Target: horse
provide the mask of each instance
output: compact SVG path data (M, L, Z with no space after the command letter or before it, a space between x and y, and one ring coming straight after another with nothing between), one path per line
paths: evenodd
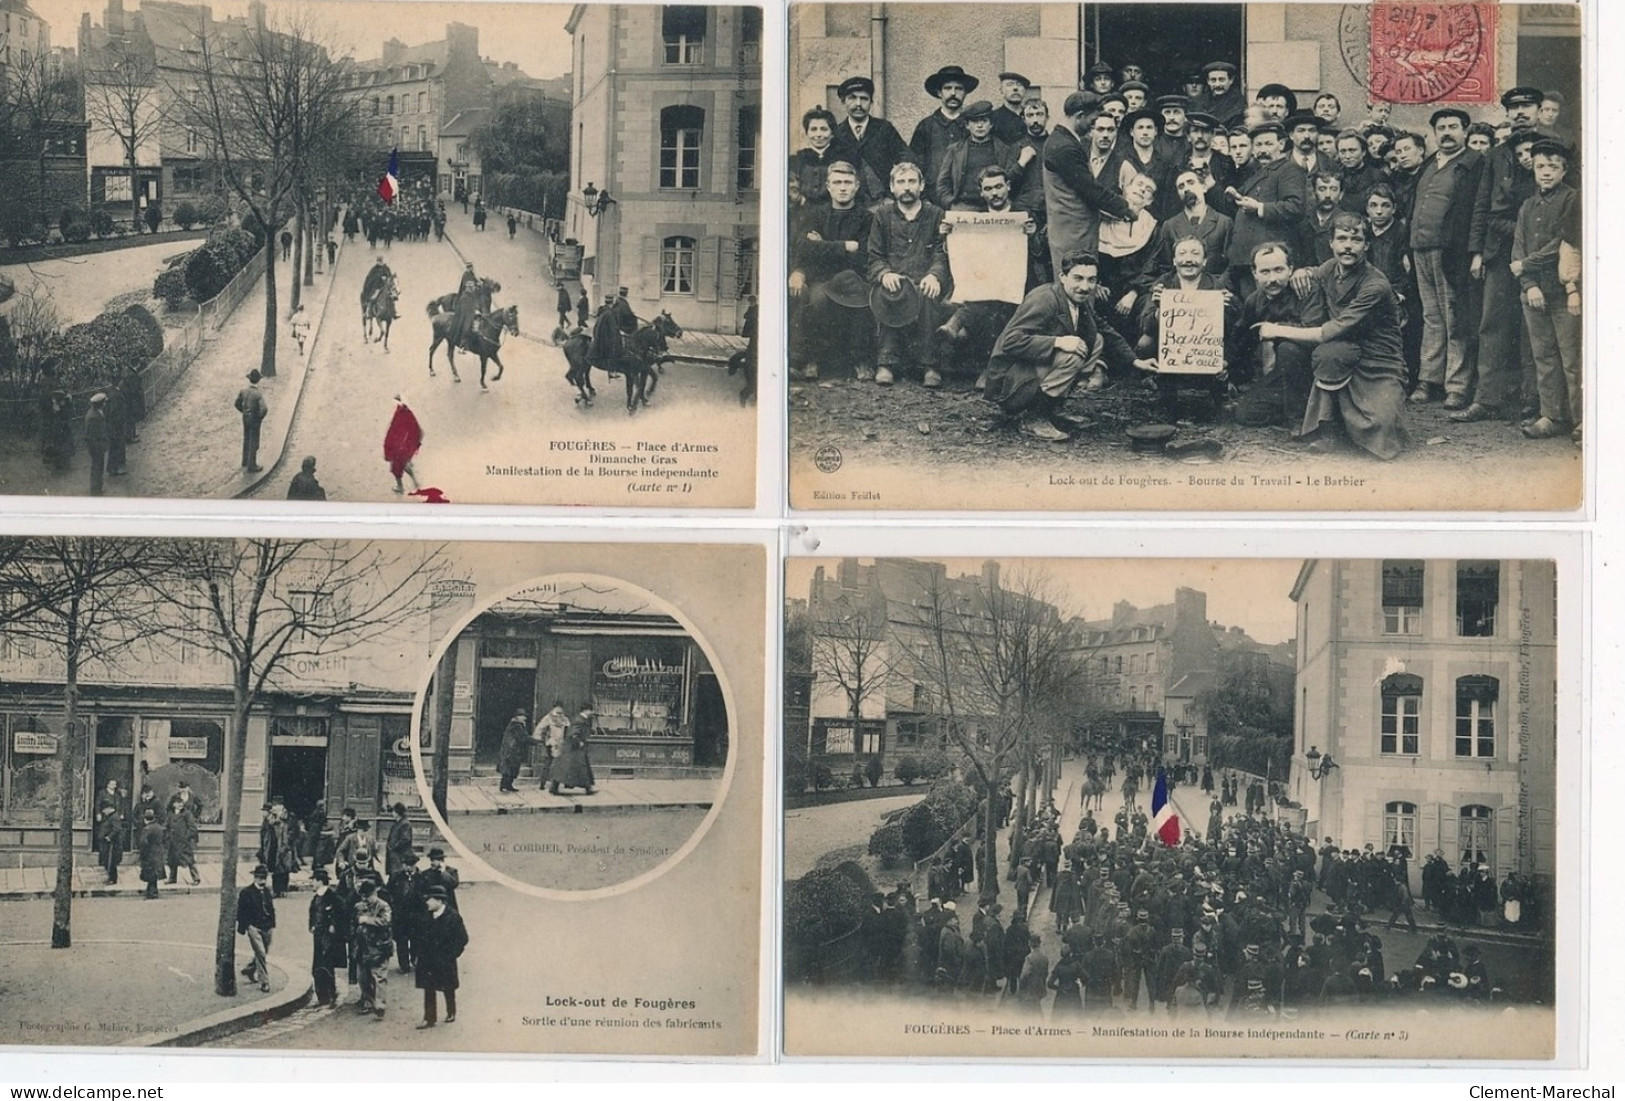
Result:
M627 336L621 365L626 381L628 414L635 413L639 405L647 406L649 396L655 391L658 381L656 371L672 358L669 354L667 338L682 338L683 330L667 311L663 311L652 320L641 323L633 333Z
M560 326L553 331L553 344L562 348L568 365L565 381L577 389L575 404L590 409L597 392L591 381L590 345L591 337L585 326L572 329Z
M1103 810L1103 800L1106 789L1105 784L1097 778L1091 778L1082 786L1082 810Z
M502 290L500 282L490 278L479 278L476 289L476 309L482 313L490 313L494 293ZM439 314L449 314L455 309L458 292L453 292L431 300L426 305L426 315L432 319Z
M385 352L388 353L388 338L392 321L399 316L396 308L399 292L395 278L391 273L382 284L375 288L373 294L362 301L364 339L371 343L374 339L373 330L375 322L378 330L377 340L383 344Z
M511 305L503 309L477 317L467 343L463 348L480 358L480 390L486 390L487 361L496 363L497 369L490 382L501 380L504 368L499 356L502 334L505 330L516 337L520 334L517 305ZM429 375L434 378L433 354L443 342L447 347L447 358L454 380L462 381L455 364L453 343L450 338L451 315L443 313L432 316L433 341L429 350Z

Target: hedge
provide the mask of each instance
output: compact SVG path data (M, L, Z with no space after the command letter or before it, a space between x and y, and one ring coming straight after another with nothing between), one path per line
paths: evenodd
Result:
M876 889L868 874L855 861L846 861L833 867L819 868L786 885L784 899L784 931L788 971L792 957L815 967L814 955L820 947L851 931L856 926Z

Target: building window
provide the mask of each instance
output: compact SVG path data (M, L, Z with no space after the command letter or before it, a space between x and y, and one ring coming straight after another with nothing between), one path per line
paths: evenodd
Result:
M1499 686L1496 678L1482 674L1459 678L1456 683L1456 713L1455 756L1470 758L1495 758L1496 746L1494 712Z
M386 107L385 114L395 114L395 97L391 95L386 98Z
M694 294L694 274L695 240L689 237L674 236L663 239L662 248L662 292L666 294Z
M1490 637L1494 635L1499 592L1499 563L1492 561L1464 561L1457 564L1456 574L1457 584L1456 605L1457 635L1463 637Z
M700 185L700 154L704 123L704 109L694 106L683 105L664 108L661 113L661 140L659 170L659 187L663 189L698 189Z
M1383 681L1380 741L1380 751L1382 755L1419 756L1419 734L1421 702L1423 683L1421 678L1410 674L1392 674Z
M751 190L757 188L757 151L760 126L760 110L754 106L740 107L738 121L736 167L736 187L740 190Z
M759 261L759 243L757 238L744 238L738 244L738 255L737 296L742 297L748 294L755 294L757 289Z
M417 109L420 114L427 110L427 92L419 92L417 98Z
M1384 846L1382 851L1387 852L1398 846L1402 846L1414 853L1416 848L1417 805L1408 802L1396 801L1385 804L1384 829Z
M1100 657L1100 672L1103 676L1109 673L1109 658L1104 656Z
M418 126L418 145L417 147L419 151L428 151L428 140L426 126Z
M761 48L763 33L763 15L761 7L750 6L737 9L740 17L739 29L740 53L741 61L748 63L759 63L761 59Z
M1140 654L1130 655L1129 670L1130 674L1138 674L1141 672L1140 659Z
M199 139L198 134L194 131L189 129L186 133L185 138L185 151L189 154L196 154L199 149Z
M1114 673L1120 676L1123 672L1123 660L1121 655L1114 656Z
M1494 873L1492 859L1495 813L1492 807L1481 805L1467 805L1460 808L1458 827L1459 868L1466 869L1476 864Z
M1382 565L1382 600L1384 619L1384 633L1408 635L1420 633L1424 591L1424 563L1419 560L1385 560Z
M1157 673L1157 656L1155 652L1151 652L1146 655L1146 671L1149 673Z
M662 9L662 34L664 46L664 60L666 64L697 65L704 63L704 46L707 12L704 6L667 6Z
M402 126L400 133L400 137L399 148L410 149L410 127Z
M380 114L380 98L375 96L371 98L371 116L377 116Z

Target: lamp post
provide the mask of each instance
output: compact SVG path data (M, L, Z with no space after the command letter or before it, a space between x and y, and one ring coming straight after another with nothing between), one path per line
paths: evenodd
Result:
M1315 746L1311 746L1305 755L1309 773L1312 779L1318 782L1340 767L1329 754L1322 755Z

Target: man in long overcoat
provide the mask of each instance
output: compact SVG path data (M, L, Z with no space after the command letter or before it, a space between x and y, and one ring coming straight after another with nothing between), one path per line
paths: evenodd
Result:
M593 732L594 709L589 703L581 708L576 719L572 721L564 742L563 752L555 767L549 791L558 795L560 787L583 788L587 795L593 794L595 789L595 779L590 760L589 747Z
M143 820L137 840L137 847L140 864L140 877L146 885L143 898L159 898L158 883L164 876L164 864L166 852L165 827L158 822L153 811L149 809L143 812Z
M199 834L198 819L201 804L185 788L186 794L184 798L179 790L169 802L163 824L169 883L178 883L178 872L181 867L188 868L192 885L197 885L200 881L196 865L195 851Z
M515 793L514 781L527 757L530 743L529 728L525 711L521 709L515 712L503 731L498 753L499 791L507 793Z
M459 987L458 959L470 940L460 913L449 907L446 891L438 886L429 888L425 900L426 910L418 934L416 986L424 992L424 1018L419 1028L433 1027L437 1022L436 991L444 993L447 1024L456 1020L456 992Z

